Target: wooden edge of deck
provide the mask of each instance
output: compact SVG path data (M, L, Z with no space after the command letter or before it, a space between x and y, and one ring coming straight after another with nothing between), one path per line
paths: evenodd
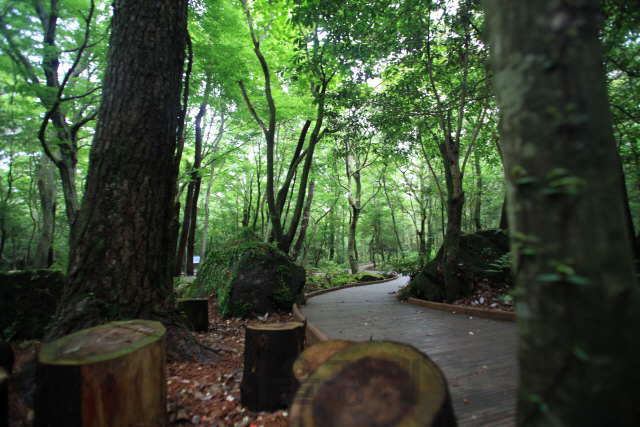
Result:
M327 341L327 337L301 314L296 304L294 303L292 308L292 312L294 320L298 322L306 323L306 329L305 336L308 344L312 345L322 341Z
M348 288L357 287L376 284L383 283L395 280L401 277L397 275L388 279L377 281L366 282L362 282L346 284L342 286L324 289L305 294L305 298L309 298L335 291Z
M498 310L494 310L461 306L434 302L412 298L410 298L406 301L410 304L423 307L457 314L461 314L483 318L501 321L516 322L516 316L515 312L510 312Z

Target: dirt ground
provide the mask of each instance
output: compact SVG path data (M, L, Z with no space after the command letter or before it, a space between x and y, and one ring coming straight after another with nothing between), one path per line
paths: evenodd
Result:
M240 401L240 386L243 368L245 325L255 324L293 321L291 313L271 313L264 319L255 319L223 318L219 316L215 300L211 299L209 303L210 328L208 332L194 334L201 343L215 351L223 357L218 361L202 363L196 361L167 363L166 369L167 391L167 407L170 426L256 427L287 427L287 410L282 410L272 413L263 412L259 413L252 412L243 407ZM474 294L453 304L511 311L513 302L502 299L506 290L493 287L491 283L479 280L474 287ZM10 426L33 426L33 409L21 405L15 390L10 389ZM39 344L36 340L19 343L12 343L16 356L14 375L38 352Z
M287 413L284 409L273 413L259 412L252 412L243 407L240 401L240 383L242 378L244 347L245 325L254 324L294 321L290 313L269 314L265 319L248 320L235 318L225 319L218 316L215 301L211 299L209 312L210 320L210 330L206 333L195 333L199 341L222 356L218 362L201 363L196 361L167 363L166 368L168 417L170 426L257 427L285 427L287 423ZM13 387L10 391L10 426L33 426L33 409L22 406ZM14 376L38 352L39 344L36 340L19 343L12 343L16 357Z

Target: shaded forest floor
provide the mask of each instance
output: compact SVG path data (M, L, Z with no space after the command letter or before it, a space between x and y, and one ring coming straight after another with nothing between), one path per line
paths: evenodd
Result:
M487 279L475 278L475 282L473 286L473 292L470 296L454 301L452 305L460 305L469 307L500 310L507 311L513 311L513 300L510 296L510 288L496 284Z
M167 363L166 369L167 391L167 406L170 426L257 427L287 427L287 413L284 409L273 413L258 413L252 412L243 407L240 401L240 386L243 370L245 325L294 321L290 313L269 314L265 319L242 319L236 318L226 319L219 315L215 300L211 299L209 303L210 330L206 333L198 333L194 334L202 344L212 349L222 356L221 360L204 363L195 361ZM454 302L455 305L512 311L512 301L505 297L509 290L498 286L489 281L480 279L475 282L473 295ZM31 426L33 419L32 409L21 406L13 391L10 400L10 426ZM39 344L36 340L13 344L16 355L16 367L13 375L19 370L38 352Z
M273 413L257 413L249 411L240 403L240 385L243 369L245 325L294 321L290 313L269 314L265 319L241 319L237 318L225 319L218 315L215 300L211 299L209 303L210 330L206 333L194 333L200 342L222 356L221 360L204 363L195 361L166 363L167 394L167 407L170 426L259 427L285 427L287 423L287 413L284 409ZM14 390L10 391L10 426L33 426L33 410L21 405ZM27 341L20 343L11 343L17 357L13 377L39 351L39 341Z

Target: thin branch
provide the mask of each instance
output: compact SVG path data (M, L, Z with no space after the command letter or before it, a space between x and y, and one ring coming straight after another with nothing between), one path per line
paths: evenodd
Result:
M99 86L81 95L74 96L60 99L60 103L83 98L91 94L100 89L102 89L102 86Z
M269 132L266 126L258 116L249 99L246 91L243 84L243 80L239 80L238 83L241 89L242 94L245 101L249 109L252 116L256 121L259 125L265 135Z

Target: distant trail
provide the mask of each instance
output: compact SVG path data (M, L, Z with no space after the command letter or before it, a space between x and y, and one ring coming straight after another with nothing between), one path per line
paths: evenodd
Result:
M356 341L375 340L389 340L411 344L429 356L442 370L446 376L459 426L496 426L515 425L516 393L518 379L517 350L517 338L515 324L478 318L432 310L396 301L393 293L408 282L408 277L401 277L393 281L367 286L345 289L310 298L302 309L303 315L330 339L348 339Z

